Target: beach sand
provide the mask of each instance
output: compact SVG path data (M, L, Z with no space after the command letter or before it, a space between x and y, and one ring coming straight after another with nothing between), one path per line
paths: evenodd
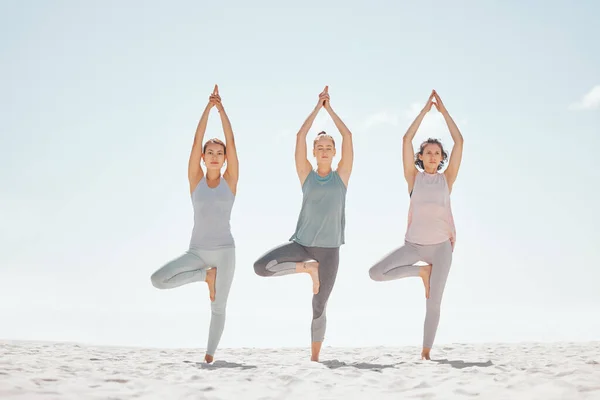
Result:
M166 349L107 347L66 343L25 342L0 340L0 399L226 399L366 399L370 400L389 399L537 399L600 399L600 342L576 343L468 344L439 345L432 350L432 361L421 361L419 347L323 348L321 363L310 362L308 348L258 349L219 349L212 365L203 364L203 349Z

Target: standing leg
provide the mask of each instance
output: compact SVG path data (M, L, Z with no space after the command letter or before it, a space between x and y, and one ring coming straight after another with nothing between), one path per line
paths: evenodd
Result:
M427 300L426 307L426 315L424 325L423 352L422 357L429 360L429 353L434 341L439 323L442 298L452 262L452 244L448 241L432 247L433 252L431 256L432 269L430 281L430 296Z
M195 282L205 281L206 277L206 270L208 267L203 259L198 255L190 251L171 261L152 274L151 279L153 286L160 289L170 289L190 283Z
M224 329L226 317L226 310L227 302L235 271L235 248L219 250L222 254L218 256L218 260L215 264L216 274L216 290L215 299L211 304L211 318L206 355L205 360L209 363L213 361L213 357L221 338Z
M311 340L312 342L311 361L318 361L321 347L326 331L326 306L334 285L336 279L339 263L339 248L309 248L314 258L319 264L319 290L317 294L313 295L312 305L313 309L313 317L311 327Z

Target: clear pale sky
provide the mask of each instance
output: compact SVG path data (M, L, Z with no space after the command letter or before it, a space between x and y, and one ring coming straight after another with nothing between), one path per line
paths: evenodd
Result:
M193 221L187 178L187 163L195 127L215 83L219 84L222 99L233 125L240 159L240 180L231 222L237 245L237 265L221 347L307 346L310 340L311 286L308 275L265 278L254 275L253 262L269 249L288 240L294 229L302 200L293 160L295 135L325 85L329 85L332 106L354 133L355 163L347 194L347 228L336 285L329 302L326 346L421 345L425 300L419 279L380 283L369 281L368 267L403 242L409 200L401 168L401 136L435 87L466 138L463 163L452 197L458 236L436 343L508 341L600 340L599 242L600 54L598 48L600 7L596 1L450 1L411 2L373 1L287 1L159 2L0 1L0 135L0 338L75 341L101 344L205 348L210 312L208 293L204 282L162 292L149 283L152 272L187 250ZM451 138L439 113L429 113L415 141L436 136L451 148ZM324 129L342 141L325 111L320 114L308 137ZM212 111L206 136L223 138L217 111Z

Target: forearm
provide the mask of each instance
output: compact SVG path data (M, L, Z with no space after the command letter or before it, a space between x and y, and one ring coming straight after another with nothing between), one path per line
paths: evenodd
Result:
M226 143L229 147L229 144L233 144L234 140L234 136L232 126L230 121L223 107L219 111L219 113L221 121L224 134L226 141Z
M309 115L304 122L297 134L297 140L305 140L308 133L320 109L316 108Z
M443 116L449 129L450 135L451 133L452 138L455 143L461 143L463 142L463 138L461 133L459 129L447 110L443 112Z
M201 146L203 141L207 125L208 118L210 113L211 106L209 103L204 110L202 115L197 126L194 138L194 146L199 145Z
M327 107L327 111L331 117L335 125L342 136L343 138L350 137L351 137L351 132L340 118L331 107Z
M407 142L412 142L424 117L426 113L423 109L414 120L408 129L403 137L403 140Z
M225 138L226 145L227 149L227 159L230 166L231 166L232 162L237 162L237 153L235 141L232 126L230 121L225 110L221 107L219 110L220 117Z

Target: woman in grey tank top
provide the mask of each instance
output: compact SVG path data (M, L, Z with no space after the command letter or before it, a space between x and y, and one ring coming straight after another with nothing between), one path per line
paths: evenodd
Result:
M170 289L194 282L207 282L212 311L205 359L208 363L212 362L224 329L227 301L235 270L235 245L230 228L230 217L235 198L238 179L238 161L232 128L221 101L216 84L213 92L197 126L188 166L188 177L194 214L194 225L188 251L179 257L169 262L154 273L151 278L152 284L159 289ZM202 146L209 114L213 107L217 108L221 118L226 144L218 139L210 139ZM221 176L221 170L226 162L226 170ZM205 164L206 174L201 166L201 161Z
M411 277L421 277L425 286L426 308L421 357L429 360L431 348L434 342L439 322L442 297L452 262L452 257L456 235L450 202L450 194L461 163L463 148L463 138L461 133L436 92L433 90L425 106L408 129L403 139L403 153L404 175L408 185L408 191L411 198L407 230L404 244L387 255L370 268L369 275L374 281L387 281ZM448 166L444 172L439 172L445 163L448 156L438 139L429 139L422 143L418 153L414 153L412 142L424 116L434 107L443 115L453 139L454 145ZM428 264L423 266L416 265L419 261Z
M339 248L344 242L346 190L352 169L353 161L352 134L331 107L327 86L320 95L318 103L297 134L295 156L297 173L302 187L303 197L302 206L295 231L288 242L269 251L257 260L254 265L255 272L260 276L269 277L300 273L309 273L313 282L313 297L312 301L313 315L311 327L311 361L318 361L321 347L326 332L326 317L325 308L335 282L339 261ZM324 132L319 133L313 144L313 153L318 164L315 171L307 157L307 149L306 140L308 132L321 108L325 109L332 118L342 137L342 155L336 170L332 170L332 161L336 153L335 140Z

